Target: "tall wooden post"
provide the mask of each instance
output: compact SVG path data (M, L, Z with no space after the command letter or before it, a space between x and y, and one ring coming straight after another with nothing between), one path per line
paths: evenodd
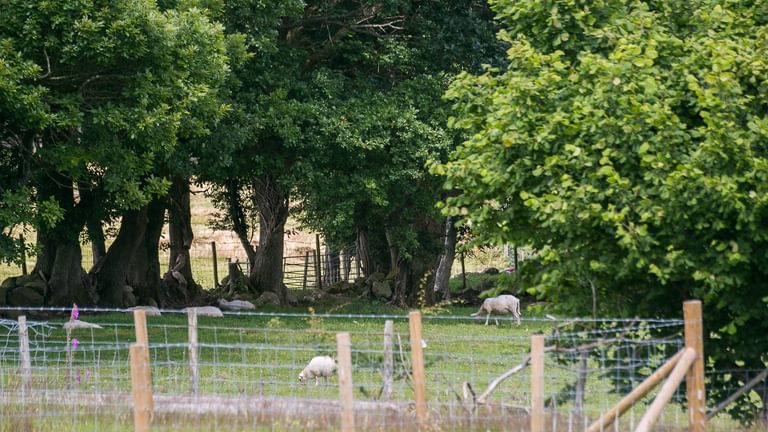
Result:
M219 287L218 269L217 260L217 256L216 245L215 240L211 242L212 257L213 269L214 283L214 287L217 288Z
M320 238L319 234L316 234L316 242L315 263L315 267L316 281L317 289L322 289L321 261Z
M303 275L302 290L306 290L307 286L308 269L309 261L309 251L305 251L304 262L304 268Z
M22 233L19 237L19 240L21 244L22 252L22 259L21 266L22 274L27 276L28 272L26 258L26 250L25 239Z
M195 308L188 308L188 338L189 344L188 348L189 360L189 371L191 392L196 395L199 391L199 380L198 357L198 345L197 322L197 312Z
M544 344L545 340L543 335L533 335L531 338L531 381L531 432L543 432L545 423L544 414Z
M460 255L460 259L462 278L462 291L466 291L467 289L467 283L465 265L465 253L462 251Z
M228 260L228 277L229 285L228 294L231 295L233 294L235 289L237 278L239 268L237 262L233 262L230 257Z
M383 341L384 347L382 376L383 374L383 379L382 400L389 400L392 394L393 382L393 372L394 368L393 355L393 320L386 320L384 328L384 337Z
M146 314L144 309L134 310L134 319L136 338L136 345L143 347L139 353L144 356L139 366L140 371L145 374L144 380L148 383L149 389L149 397L147 403L149 407L149 412L153 412L153 402L151 394L151 371L149 357L149 351L148 334L146 322Z
M706 396L704 378L704 360L702 318L701 300L691 300L684 303L685 341L686 348L693 348L696 352L696 357L686 376L686 383L689 418L689 432L706 432Z
M513 248L513 252L514 268L515 272L519 274L519 265L518 250L517 246L514 246Z
M411 311L409 314L409 329L412 358L413 380L413 384L415 399L415 407L417 419L421 422L427 421L426 391L425 384L425 374L422 343L422 326L421 315L419 311Z
M152 406L152 396L151 381L147 378L150 376L148 360L148 347L137 343L130 346L131 377L134 419L134 432L148 432L150 428L153 407Z
M350 334L345 332L336 334L337 340L338 372L341 409L341 428L342 432L350 432L354 431L353 385L352 377L351 350Z
M18 330L20 349L20 357L21 365L20 365L22 380L22 398L24 398L30 393L32 381L31 370L31 365L29 343L28 330L26 316L23 315L18 317Z

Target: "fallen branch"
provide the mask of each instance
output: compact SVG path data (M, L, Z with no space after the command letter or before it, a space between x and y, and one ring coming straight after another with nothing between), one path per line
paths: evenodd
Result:
M488 387L476 400L478 404L485 404L487 398L490 394L500 383L508 378L526 367L530 363L531 359L531 355L527 354L519 364L498 377L491 382Z
M571 348L561 348L557 346L546 347L544 352L573 353L583 353L598 347L615 343L625 341L624 335L630 330L628 326L618 337L607 339L602 339L592 342L584 344ZM529 353L519 364L498 377L490 383L488 387L477 399L477 404L485 404L488 397L495 389L499 384L524 368L530 363L531 357ZM573 324L573 322L569 322L562 325L563 326ZM635 322L634 320L631 324Z

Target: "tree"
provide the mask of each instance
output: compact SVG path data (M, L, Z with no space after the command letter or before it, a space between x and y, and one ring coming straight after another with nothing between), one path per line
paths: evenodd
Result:
M409 246L419 244L419 238L409 226L427 221L414 221L413 215L426 216L430 211L418 213L417 209L432 208L438 190L434 186L427 194L423 155L436 156L432 148L437 140L448 142L441 129L445 119L437 109L446 82L444 74L466 67L478 58L467 53L487 54L496 47L484 1L439 2L435 1L411 1L377 2L352 0L348 1L312 1L283 15L274 42L259 45L263 50L236 74L240 85L235 102L239 114L221 135L241 142L226 170L227 177L217 179L219 201L253 262L251 281L257 291L274 291L284 297L281 274L282 242L272 236L282 237L289 202L295 196L307 212L320 211L304 220L338 246L359 237L358 253L373 258L365 261L364 271L372 273L374 266L390 272L393 259L406 265L410 258ZM397 201L406 190L420 190L418 200L432 200L410 213L401 213ZM258 249L250 244L251 221L260 220ZM421 100L407 92L428 90ZM362 195L346 201L346 190ZM344 210L333 219L331 207ZM393 188L397 185L406 187L397 193ZM421 147L417 142L420 137L426 139ZM411 164L408 155L416 155Z
M499 37L509 44L507 68L487 68L483 74L459 76L447 94L457 111L451 125L471 134L448 163L434 167L434 172L446 175L446 186L459 188L463 193L447 199L446 214L467 216L477 234L497 243L531 244L540 254L533 280L535 290L570 312L586 312L590 306L590 285L596 287L600 310L605 314L679 316L681 302L692 297L704 300L706 347L710 368L763 369L768 363L768 340L760 336L768 331L766 255L768 248L767 219L766 72L767 16L758 4L702 1L611 1L594 4L572 1L497 1L492 4L505 30ZM720 374L713 376L709 388L714 399L722 398L738 381ZM752 407L746 403L731 407L731 413L745 419ZM763 398L762 411L768 413L768 399Z
M227 74L227 47L221 27L211 21L199 8L159 10L152 1L110 2L59 1L6 3L0 22L0 38L3 44L3 55L16 60L24 73L4 91L4 98L26 93L35 96L20 109L11 104L11 109L31 120L14 124L12 131L17 151L22 154L26 172L23 183L15 185L16 191L34 193L38 203L51 203L58 216L56 223L36 224L39 254L35 270L49 282L49 304L94 303L120 307L133 260L145 241L148 220L158 221L156 206L149 205L170 187L165 175L157 170L176 148L178 134L191 122L187 119L204 111L210 120L221 110L210 101ZM96 238L102 221L122 217L119 237L86 277L81 262L79 235L86 223ZM37 212L51 221L50 211Z

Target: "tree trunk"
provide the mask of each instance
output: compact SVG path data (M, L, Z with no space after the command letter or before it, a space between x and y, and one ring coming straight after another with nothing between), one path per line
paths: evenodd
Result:
M363 227L358 227L357 232L356 248L357 250L357 259L359 260L362 271L362 276L367 279L374 271L372 259L370 251L370 244L367 231Z
M237 180L229 180L225 186L226 202L227 208L232 224L232 229L236 234L248 258L250 268L253 269L256 257L256 251L249 237L249 228L239 194L240 188Z
M167 274L163 277L170 300L186 304L201 295L201 288L195 281L192 273L190 251L194 236L191 224L190 191L188 178L174 177L169 193L169 221L170 255Z
M92 264L96 264L106 255L105 237L103 229L102 222L105 217L101 201L105 198L98 191L94 191L92 185L84 181L77 183L77 190L80 200L78 207L86 208L89 210L84 212L85 220L85 225L87 230L88 238L91 244Z
M90 274L99 295L99 305L107 307L122 307L124 287L128 284L128 271L131 265L131 261L143 243L148 220L148 209L145 205L139 210L129 210L124 212L119 232L114 242L110 247L101 263L93 268Z
M405 307L407 303L408 285L410 282L409 277L409 268L408 263L401 259L397 245L395 243L393 234L389 228L385 228L385 235L390 257L390 273L393 285L391 303L396 306Z
M434 293L442 293L444 300L451 301L451 296L449 284L452 266L455 258L455 251L457 236L457 231L453 225L453 221L451 217L447 217L445 221L445 233L443 247L443 252L440 259L440 262L435 275Z
M79 234L84 224L81 209L76 208L71 184L48 182L47 187L39 185L38 194L40 202L53 197L64 211L63 219L53 228L38 227L38 235L37 242L41 251L37 258L34 272L43 276L47 280L48 290L46 294L47 304L57 306L70 306L75 302L81 305L93 305L97 299L87 283L86 275L82 265L82 259L79 241Z
M106 254L105 238L102 225L100 220L89 218L86 224L86 226L91 244L91 249L93 261L92 261L95 266Z
M762 405L761 420L763 424L768 426L768 378L762 382L762 391L758 392L762 400Z
M387 243L389 254L390 263L389 264L390 272L395 274L399 271L398 266L400 259L400 253L393 234L390 228L386 226L385 231L385 236Z
M283 256L285 224L287 220L289 207L289 198L288 193L283 191L274 179L268 176L254 178L252 182L252 190L253 198L257 205L259 213L259 243L249 279L254 287L260 291L269 291L277 294L282 304L287 304L287 290L283 282Z
M73 302L82 305L91 305L95 303L95 299L87 283L87 276L81 264L82 259L79 241L72 239L59 242L55 248L53 264L48 284L50 292L48 304L58 306L71 306Z
M130 261L130 265L127 277L128 284L133 288L133 292L138 304L150 304L152 299L162 307L166 302L166 297L161 288L160 269L158 249L164 223L165 207L165 201L156 198L147 206L147 224L142 241L139 245Z

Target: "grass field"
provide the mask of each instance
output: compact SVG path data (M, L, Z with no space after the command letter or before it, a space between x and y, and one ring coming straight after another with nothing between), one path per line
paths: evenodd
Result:
M270 309L256 315L227 314L224 318L199 317L200 386L197 398L191 399L189 377L186 315L167 313L160 317L148 317L154 395L156 399L156 430L334 430L338 429L336 377L317 386L298 383L297 375L312 356L322 354L335 355L336 333L342 331L351 333L354 395L357 404L380 404L383 329L386 318L394 321L395 380L390 404L379 410L358 406L358 420L372 430L408 430L415 424L409 406L414 397L409 378L410 350L406 311L373 302L336 298L309 311ZM130 425L128 345L135 340L131 314L121 313L82 313L79 319L102 325L102 329L76 329L70 336L79 340L71 361L67 360L67 334L60 326L66 317L46 317L48 326L30 332L34 400L19 405L18 340L11 330L0 341L0 387L5 398L0 410L6 420L0 430L16 431L27 421L31 430L123 430ZM498 327L467 318L474 308L452 306L423 311L423 335L428 399L433 420L445 430L521 430L528 423L523 408L529 404L530 375L527 368L501 384L484 405L471 415L461 401L463 382L468 382L479 395L493 379L519 362L528 351L530 335L538 333L550 334L559 321L550 321L525 310L523 324L519 327L504 319ZM619 399L606 375L608 365L599 359L614 347L607 348L590 359L584 413L592 420ZM545 395L555 396L575 380L575 364L556 361L555 356L547 356ZM564 399L548 404L555 415L549 419L554 429L580 428L585 420L572 415L572 400ZM678 404L670 404L665 413L664 424L674 428L686 423L686 416ZM642 405L630 412L619 424L626 428L637 424L643 411ZM652 363L650 356L631 360ZM316 403L326 408L301 408ZM186 406L184 414L179 414L179 406ZM40 415L26 416L30 409Z

